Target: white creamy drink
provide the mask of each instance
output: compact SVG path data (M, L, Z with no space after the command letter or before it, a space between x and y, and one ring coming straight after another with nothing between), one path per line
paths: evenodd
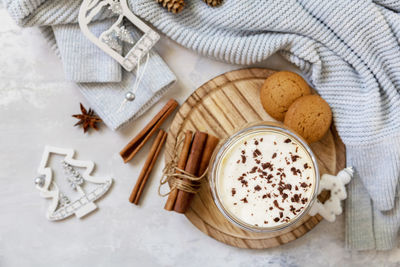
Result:
M264 130L243 135L231 145L224 154L217 171L216 187L221 203L226 211L234 217L246 224L253 226L265 228L280 226L288 223L300 215L307 207L313 196L315 185L315 171L312 159L302 145L282 133L269 130Z

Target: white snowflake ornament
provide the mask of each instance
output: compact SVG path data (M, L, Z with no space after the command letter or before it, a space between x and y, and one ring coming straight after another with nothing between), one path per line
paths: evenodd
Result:
M330 197L325 203L321 203L317 198L316 202L312 206L309 214L312 216L319 214L325 219L330 222L334 222L336 218L336 215L341 215L342 211L341 201L347 198L347 195L345 185L349 183L352 177L354 172L352 167L347 167L338 173L337 176L325 174L321 177L318 195L324 190L330 190Z
M53 221L63 219L75 214L79 219L93 211L98 207L93 203L106 193L110 189L112 182L112 178L106 177L96 177L91 175L95 164L91 161L82 161L73 159L74 154L74 150L46 146L38 171L39 175L35 180L36 187L40 192L42 197L52 199L47 212L47 218ZM66 195L61 190L55 181L53 175L53 170L49 165L49 160L52 154L64 155L65 157L60 164L64 172L65 177L58 177L58 179L66 179L71 188L79 194L73 199ZM84 184L95 184L89 190L85 190ZM81 169L85 170L81 174Z

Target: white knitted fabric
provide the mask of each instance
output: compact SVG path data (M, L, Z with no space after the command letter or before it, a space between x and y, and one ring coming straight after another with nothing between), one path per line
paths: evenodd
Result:
M130 0L132 10L175 41L203 55L236 64L250 64L262 61L277 52L299 67L319 93L331 106L336 126L347 148L347 163L355 167L357 173L349 187L349 199L346 204L346 245L352 249L389 249L395 246L400 219L399 197L396 193L400 172L399 162L400 158L400 44L400 1L382 0L371 1L363 0L284 0L280 1L272 0L226 0L221 7L212 8L197 0L188 1L184 10L178 15L169 13L159 7L154 0ZM80 1L47 0L6 0L10 13L23 25L52 24L56 21L74 22Z

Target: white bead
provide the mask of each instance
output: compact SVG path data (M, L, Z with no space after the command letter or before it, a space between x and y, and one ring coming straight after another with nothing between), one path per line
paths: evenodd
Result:
M125 99L128 101L133 101L135 98L135 94L129 91L125 94Z
M43 187L45 183L45 178L42 176L35 178L35 182L34 180L36 186L41 187Z

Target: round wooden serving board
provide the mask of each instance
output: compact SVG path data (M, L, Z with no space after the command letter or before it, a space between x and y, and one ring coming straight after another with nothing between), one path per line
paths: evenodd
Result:
M255 68L228 72L209 81L196 90L183 104L177 113L170 127L166 148L166 162L170 160L173 154L177 136L186 130L203 131L219 137L221 140L233 134L237 129L250 122L263 121L274 121L262 108L259 97L259 92L264 80L275 71ZM260 249L278 246L294 240L302 236L309 231L323 219L318 215L313 217L307 216L291 228L276 233L252 233L241 229L230 223L220 212L213 201L208 182L206 178L202 183L202 188L192 201L191 209L184 215L201 231L217 240L236 247ZM332 129L322 140L311 145L312 149L317 157L319 166L322 174L326 173L335 174L345 166L345 147L338 137L336 131Z

